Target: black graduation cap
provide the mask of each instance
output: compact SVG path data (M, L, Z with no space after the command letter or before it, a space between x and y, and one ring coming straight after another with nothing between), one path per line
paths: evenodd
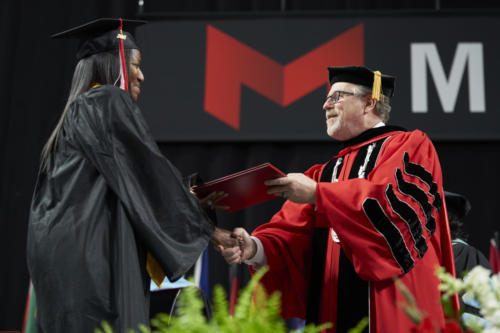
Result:
M447 191L444 191L447 208L448 215L451 216L451 215L461 220L467 215L471 208L471 205L468 199L464 196L460 194Z
M343 67L328 67L330 86L337 82L346 82L365 86L372 89L372 97L378 100L380 99L380 90L385 96L392 97L394 93L395 81L395 77L393 76L382 74L378 71L373 71L367 67L359 66L347 66Z
M100 18L70 29L51 35L52 38L78 39L80 40L76 56L78 60L99 53L114 50L118 50L119 46L119 38L116 37L120 32L120 19L112 18ZM147 23L147 21L137 20L129 20L123 19L123 34L126 38L122 38L125 49L139 49L135 41L133 36L136 27Z

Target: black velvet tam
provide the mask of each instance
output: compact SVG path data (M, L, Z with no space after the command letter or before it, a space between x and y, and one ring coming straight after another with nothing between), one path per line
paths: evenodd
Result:
M374 71L366 67L358 66L347 66L343 67L328 67L330 86L337 82L346 82L365 86L372 89L374 80ZM381 92L386 96L391 98L394 94L395 82L395 76L386 75L382 73L381 80Z

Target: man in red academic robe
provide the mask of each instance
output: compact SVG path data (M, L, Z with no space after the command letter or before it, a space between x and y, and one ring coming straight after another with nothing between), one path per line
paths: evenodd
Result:
M325 112L328 136L343 142L343 149L327 163L313 166L303 174L295 173L266 182L270 192L288 199L278 213L268 222L255 230L251 238L243 228L234 229L234 236L241 238L241 247L220 249L227 262L231 263L244 261L254 268L267 264L271 268L262 281L270 293L279 290L282 294L282 316L305 318L309 323L333 322L332 332L342 333L353 327L364 315L370 318L370 332L409 332L414 325L399 305L404 300L393 279L398 277L414 295L419 308L437 325L444 326L445 317L440 303L439 280L434 274L436 266L443 266L454 275L452 250L443 192L441 168L435 149L427 136L419 130L409 131L399 127L384 125L388 119L395 78L367 68L351 67L329 67L330 90L323 106Z

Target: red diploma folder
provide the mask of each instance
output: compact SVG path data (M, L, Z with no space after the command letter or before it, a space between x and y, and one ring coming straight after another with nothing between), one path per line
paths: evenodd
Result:
M276 198L275 194L267 194L267 187L263 181L283 177L287 175L269 163L265 163L239 172L193 187L193 191L201 198L215 191L221 191L225 192L229 195L217 202L217 205L230 207L226 212L233 212L256 204Z

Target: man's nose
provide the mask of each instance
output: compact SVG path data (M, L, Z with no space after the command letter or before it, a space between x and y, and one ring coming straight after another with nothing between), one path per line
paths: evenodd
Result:
M139 69L139 73L138 77L137 77L140 82L143 82L145 79L142 71Z
M323 105L322 109L325 111L327 111L329 108L329 100L326 100Z

